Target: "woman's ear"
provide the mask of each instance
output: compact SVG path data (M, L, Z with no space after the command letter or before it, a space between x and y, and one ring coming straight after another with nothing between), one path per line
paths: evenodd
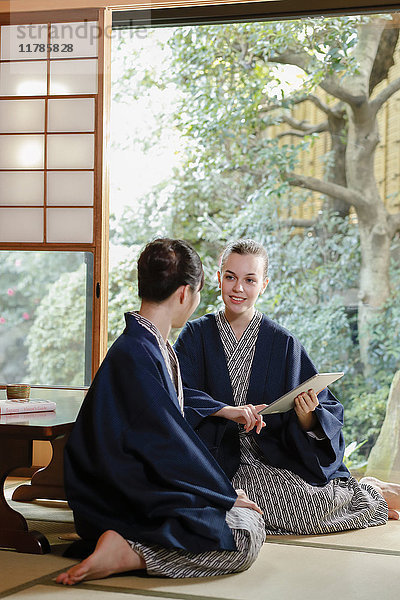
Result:
M218 269L217 274L218 281L219 287L220 290L221 288L221 273Z
M260 294L263 294L269 282L269 280L270 279L266 278L263 283L262 288Z
M190 287L191 286L187 284L179 287L177 291L178 291L179 295L180 304L183 304L185 301L189 293Z

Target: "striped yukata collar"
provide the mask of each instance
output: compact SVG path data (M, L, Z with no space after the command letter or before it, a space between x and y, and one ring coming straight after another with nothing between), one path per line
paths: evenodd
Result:
M182 381L181 376L178 359L172 346L169 341L165 341L157 327L149 320L141 315L136 311L132 311L130 314L135 317L138 323L155 336L172 382L176 391L181 412L184 414L184 398Z
M245 404L252 401L247 399L247 393L249 385L251 370L255 351L255 347L262 319L262 313L256 310L252 319L239 340L237 340L232 328L225 315L224 310L220 310L215 316L224 351L231 384L234 401L236 406Z

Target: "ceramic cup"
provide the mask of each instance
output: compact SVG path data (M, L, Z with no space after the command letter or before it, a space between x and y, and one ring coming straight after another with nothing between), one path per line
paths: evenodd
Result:
M30 393L30 384L7 384L6 391L7 399L13 401L28 401Z

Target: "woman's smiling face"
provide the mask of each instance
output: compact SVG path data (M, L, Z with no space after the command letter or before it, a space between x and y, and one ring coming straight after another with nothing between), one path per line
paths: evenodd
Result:
M242 314L248 311L253 311L255 303L258 297L264 290L268 282L268 278L264 280L264 262L263 258L257 255L248 254L242 255L232 252L227 258L218 273L218 279L223 301L227 310L233 314Z

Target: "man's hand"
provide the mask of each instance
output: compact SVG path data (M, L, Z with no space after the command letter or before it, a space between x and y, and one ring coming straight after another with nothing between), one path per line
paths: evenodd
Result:
M254 510L260 514L263 514L261 509L260 509L256 503L251 501L246 494L243 489L239 489L235 490L238 495L238 497L235 502L234 505L236 507L241 507L248 508Z
M294 401L294 409L299 420L301 426L304 431L310 431L315 428L318 422L314 412L319 403L316 393L313 389L309 389L307 394L306 392L298 395Z
M233 407L235 406L226 406L215 413L212 416L222 417L244 425L246 433L250 431L256 426L256 433L259 434L262 428L266 426L261 415L257 413L267 406L266 404L254 405L250 404L248 405Z

